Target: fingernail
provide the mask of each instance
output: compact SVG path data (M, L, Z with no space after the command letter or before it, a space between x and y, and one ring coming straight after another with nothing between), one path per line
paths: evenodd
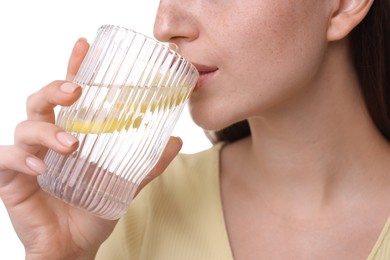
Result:
M77 88L79 88L79 85L73 83L67 82L63 84L60 87L61 91L65 92L66 93L74 93Z
M78 142L78 139L70 134L69 134L65 132L58 132L56 136L59 142L65 146L67 147L71 147Z
M83 41L87 42L87 39L84 37L80 37L77 41L78 44L80 42Z
M25 162L28 167L34 171L40 174L44 173L47 169L47 166L40 160L36 158L32 157L28 157Z
M176 139L180 144L181 147L183 145L183 141L181 137L177 136L172 136L172 138Z
M86 38L82 37L78 39L76 43L77 47L80 48L79 46L82 42L86 42L87 44L83 43L82 45L82 49L78 50L81 52L85 51L86 47L87 49L88 44L88 42Z

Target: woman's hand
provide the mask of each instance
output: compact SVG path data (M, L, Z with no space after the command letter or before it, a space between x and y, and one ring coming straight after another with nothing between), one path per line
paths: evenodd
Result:
M73 136L54 125L55 118L53 108L58 105L71 105L81 96L81 87L71 83L89 47L88 43L83 38L76 42L69 61L66 81L54 81L29 97L27 103L27 120L19 124L15 131L15 144L10 146L0 146L0 196L6 207L16 232L25 247L27 259L93 259L101 243L107 238L114 228L116 221L104 220L69 205L55 198L41 190L37 182L36 176L45 171L46 167L42 160L48 149L52 149L62 154L68 154L77 149L78 142ZM144 186L154 178L160 174L177 154L181 147L181 140L177 138L171 138L161 159L140 187Z

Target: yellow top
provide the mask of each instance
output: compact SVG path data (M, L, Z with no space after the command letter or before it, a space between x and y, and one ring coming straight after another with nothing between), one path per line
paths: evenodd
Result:
M384 227L369 256L366 260L389 260L390 258L390 232L389 234L390 228L390 218L389 218L386 223Z
M179 155L169 167L164 174L145 187L132 203L128 213L120 220L111 236L104 242L99 251L96 259L103 260L139 259L144 260L174 260L178 259L193 260L232 260L233 258L225 225L221 202L219 182L219 150L223 144L218 144L208 150L192 155ZM390 221L388 220L367 260L390 260Z

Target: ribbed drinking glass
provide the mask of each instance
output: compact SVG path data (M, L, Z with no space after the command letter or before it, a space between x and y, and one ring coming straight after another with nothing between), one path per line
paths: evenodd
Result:
M79 148L70 155L61 155L49 149L44 161L48 166L48 170L37 178L42 189L72 205L82 208L98 216L108 219L118 219L126 212L140 183L158 161L167 143L174 127L197 81L199 74L195 67L167 45L128 29L111 25L105 25L100 28L73 82L82 86L82 96L71 106L61 107L56 124L79 139Z

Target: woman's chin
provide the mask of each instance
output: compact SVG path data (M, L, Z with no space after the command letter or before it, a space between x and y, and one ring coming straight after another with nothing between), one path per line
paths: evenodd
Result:
M201 113L203 114L197 113L190 113L192 119L195 124L206 131L217 131L225 128L229 126L235 122L226 121L220 116L210 113Z

